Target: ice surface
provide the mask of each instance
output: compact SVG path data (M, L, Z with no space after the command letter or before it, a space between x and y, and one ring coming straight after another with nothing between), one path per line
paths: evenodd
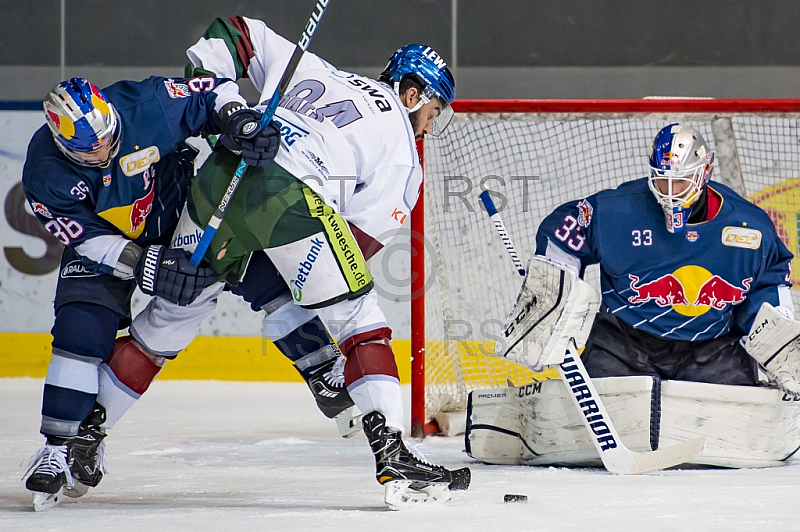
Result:
M492 466L473 463L464 452L461 438L427 438L422 445L428 459L453 467L470 465L474 474L471 489L455 493L449 506L392 512L383 505L383 490L374 479L374 463L363 433L350 440L339 439L334 423L319 413L303 384L196 381L156 381L145 396L112 431L107 439L110 473L96 489L49 512L33 513L18 464L40 448L43 441L38 433L42 379L0 379L0 531L32 530L235 531L239 530L383 532L415 529L454 532L483 530L591 531L743 531L800 530L797 505L800 466L753 470L679 470L641 476L614 476L603 470ZM505 493L528 495L528 503L502 503Z

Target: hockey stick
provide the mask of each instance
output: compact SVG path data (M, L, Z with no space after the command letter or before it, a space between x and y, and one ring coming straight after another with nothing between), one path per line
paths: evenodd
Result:
M637 452L628 449L621 440L617 431L578 354L574 341L570 341L564 361L559 364L559 373L577 409L581 414L581 418L604 465L609 472L617 474L638 474L656 471L681 464L700 454L705 447L705 438L701 437L666 448L653 451ZM480 198L516 268L521 276L525 277L525 270L488 191L484 190L480 194Z
M260 120L260 124L263 129L267 126L274 115L280 100L284 94L293 75L304 53L307 49L321 19L331 0L317 0L316 6L304 29L300 39L297 43L289 62L270 100L267 108L263 113ZM200 264L217 230L221 224L226 209L242 178L248 164L242 158L231 181L217 208L209 221L203 234L190 260L191 264L196 267Z

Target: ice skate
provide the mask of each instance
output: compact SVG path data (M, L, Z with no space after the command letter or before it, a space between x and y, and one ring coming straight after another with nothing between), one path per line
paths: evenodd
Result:
M25 487L33 493L33 507L35 512L44 511L59 505L63 499L65 488L74 486L73 477L68 466L68 456L69 452L66 441L54 441L48 443L28 460L22 467L27 467Z
M443 504L451 499L450 490L468 489L470 480L470 472L468 468L451 471L444 467L427 462L409 451L402 439L401 431L385 426L385 417L378 412L373 412L363 417L363 426L376 460L376 477L379 483L385 486L385 501L390 509L397 510L421 504Z
M326 417L335 419L340 435L344 438L349 438L361 431L361 414L355 405L346 388L344 382L343 368L345 360L341 355L330 359L315 369L307 376L303 376L312 392L318 407Z
M68 446L70 450L69 461L70 469L75 481L74 485L65 488L64 493L67 497L76 498L83 496L89 489L97 486L106 472L105 453L105 444L103 440L106 436L105 430L100 426L106 419L105 409L100 404L96 404L85 420L81 423L78 435L69 442Z

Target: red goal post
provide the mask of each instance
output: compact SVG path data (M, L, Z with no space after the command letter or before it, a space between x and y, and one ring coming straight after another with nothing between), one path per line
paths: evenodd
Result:
M499 191L503 219L524 261L533 253L535 229L543 217L560 204L647 174L647 152L657 131L669 122L686 121L699 129L716 153L716 165L712 179L723 182L767 211L791 252L798 254L800 195L800 99L647 98L643 99L577 100L458 100L453 103L455 119L442 137L419 143L425 169L425 187L411 216L411 372L411 427L414 438L438 431L455 434L463 427L467 396L472 389L521 384L553 375L549 373L535 375L527 369L490 356L491 347L513 302L520 282L473 193L481 183ZM793 265L794 276L800 274L800 265Z

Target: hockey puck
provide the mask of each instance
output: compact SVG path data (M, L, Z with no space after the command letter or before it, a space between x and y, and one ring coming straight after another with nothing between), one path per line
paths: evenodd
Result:
M527 495L509 494L504 494L504 503L527 503Z

